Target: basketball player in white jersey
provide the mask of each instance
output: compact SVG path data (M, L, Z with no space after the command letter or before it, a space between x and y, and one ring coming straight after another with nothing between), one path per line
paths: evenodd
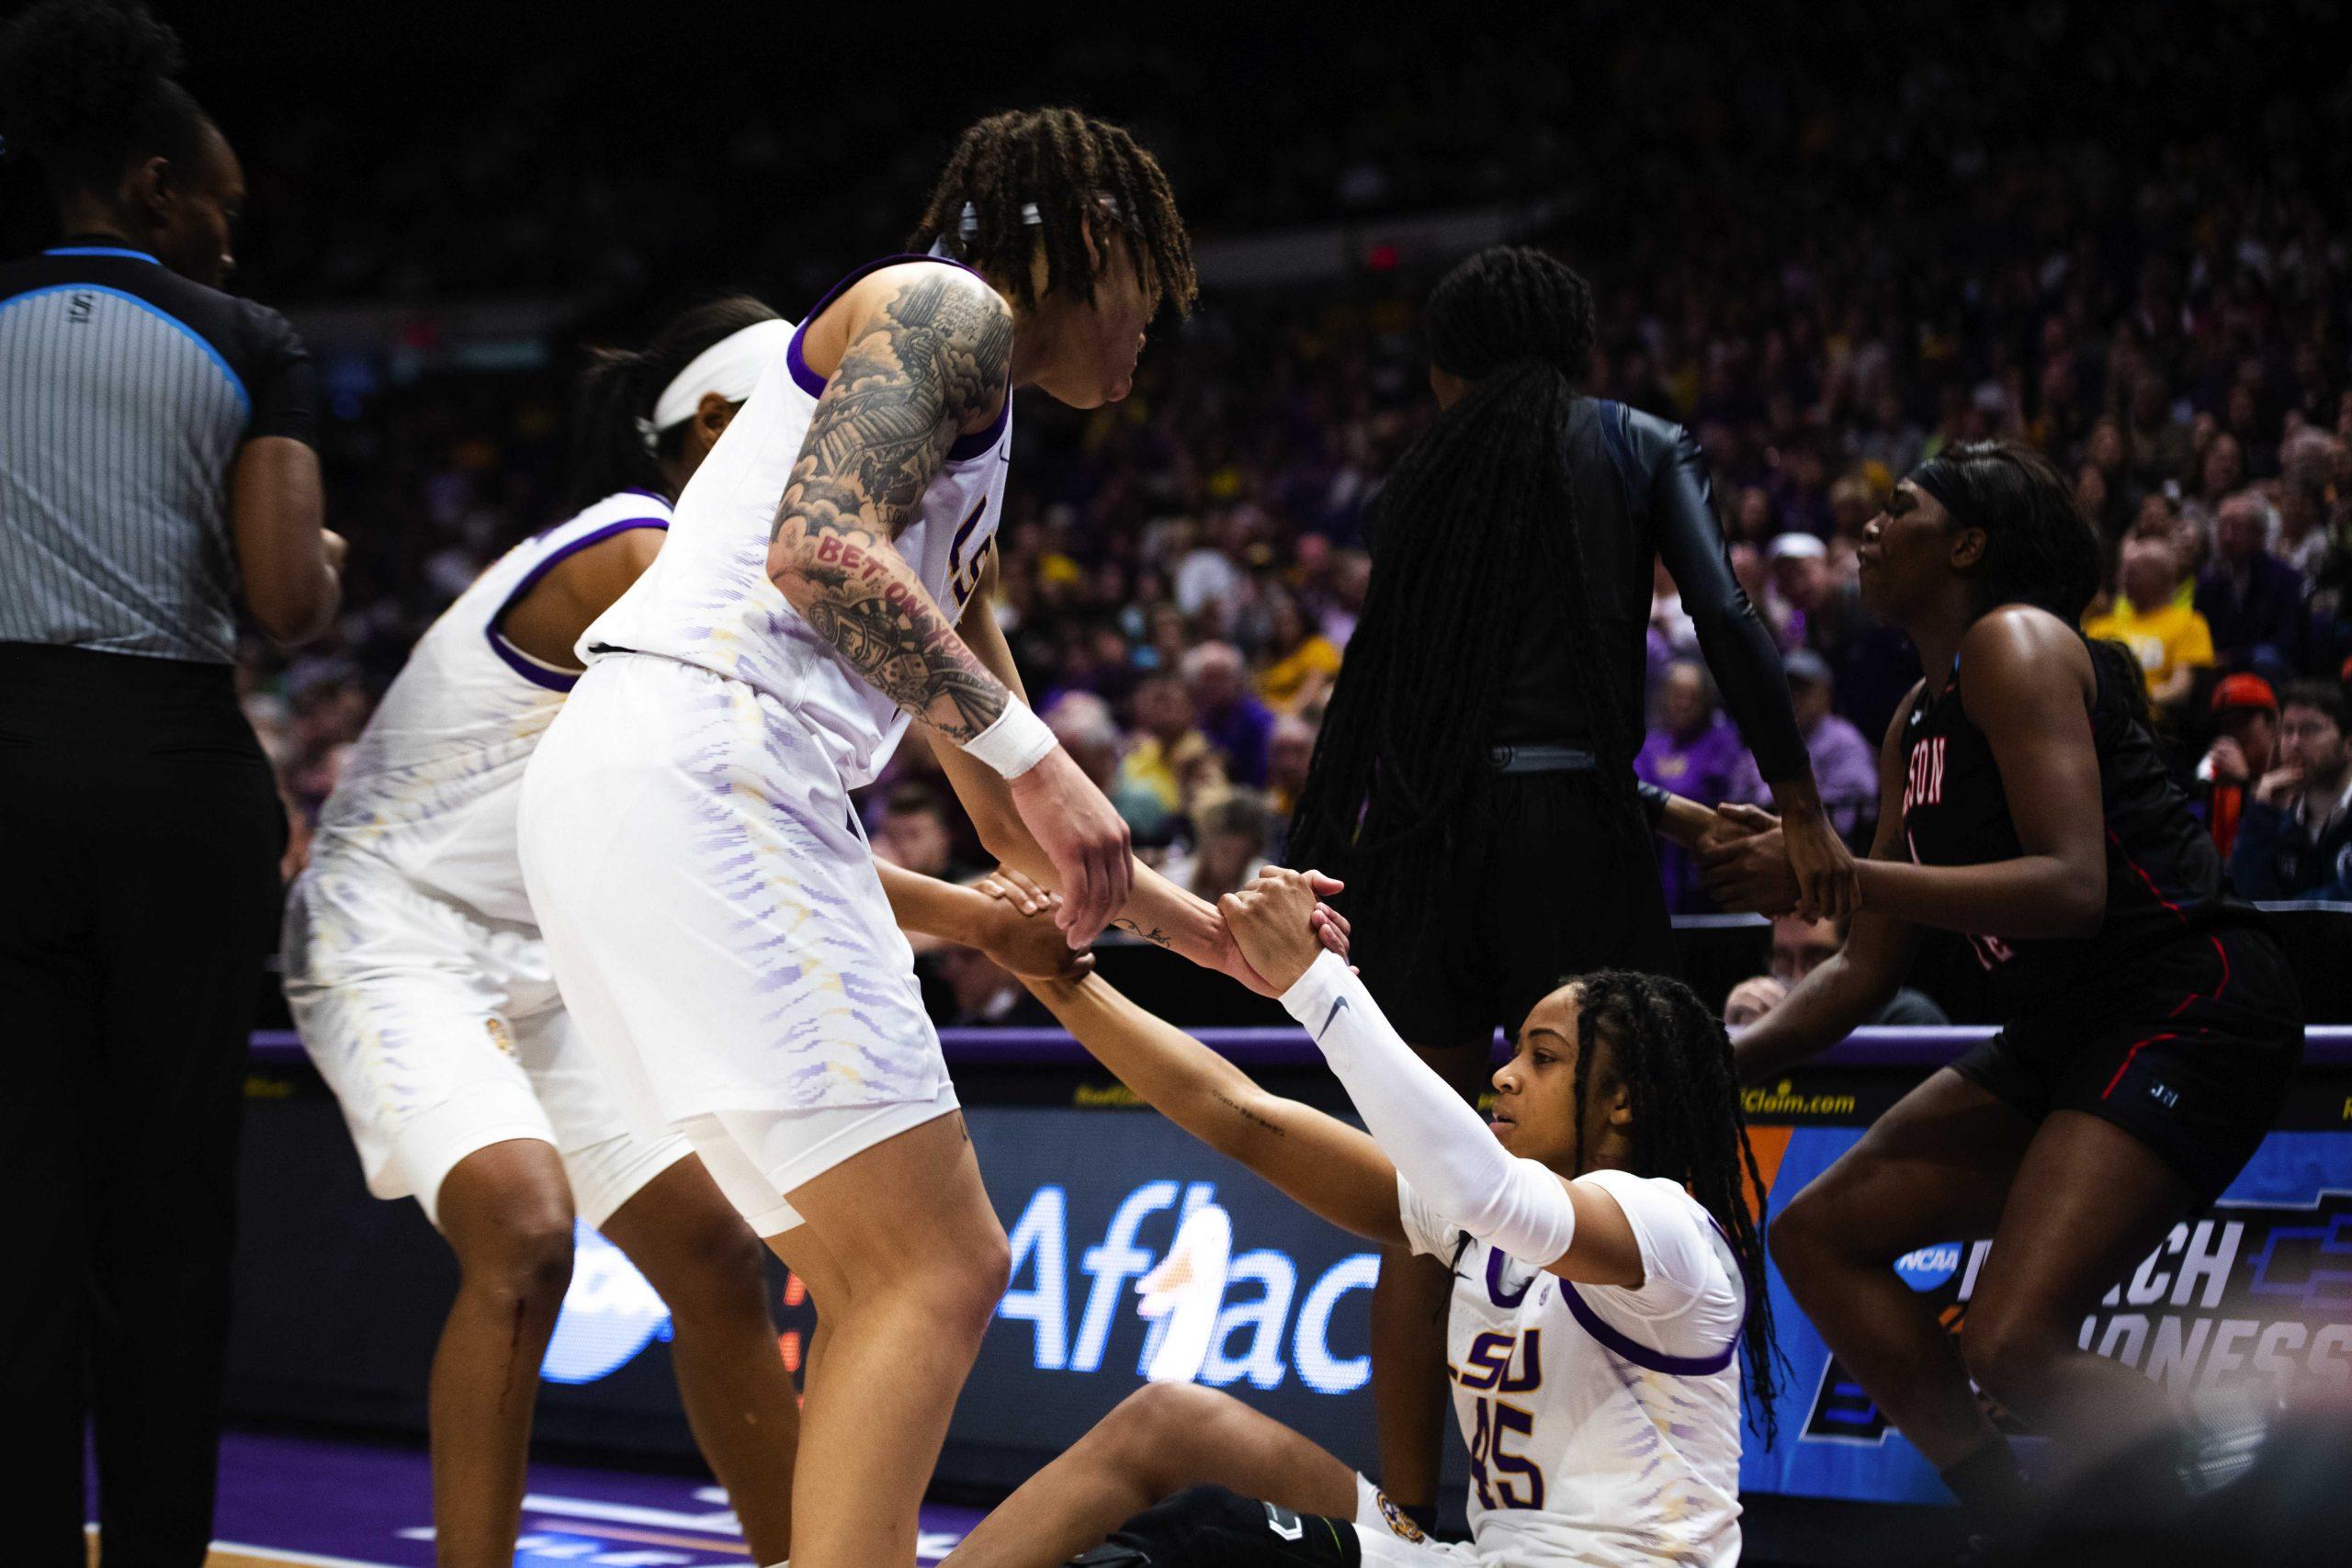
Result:
M1148 1384L994 1512L948 1559L952 1568L1152 1568L1477 1564L1480 1568L1676 1564L1724 1568L1737 1561L1742 1348L1759 1398L1770 1394L1771 1346L1760 1236L1747 1201L1763 1192L1747 1147L1730 1047L1719 1022L1679 981L1604 971L1561 987L1532 1010L1510 1061L1496 1072L1492 1128L1398 1038L1358 977L1317 941L1312 885L1295 873L1272 870L1221 904L1245 953L1318 1043L1363 1115L1368 1133L1263 1090L1224 1058L1137 1008L1098 978L1032 986L1075 1036L1145 1100L1323 1217L1358 1235L1452 1261L1448 1373L1471 1462L1470 1544L1440 1545L1335 1456L1228 1395L1188 1384Z
M882 769L910 721L922 725L991 852L1064 896L1057 921L1077 948L1111 920L1259 986L1213 908L1136 868L1117 815L1025 705L987 591L1010 447L1011 392L1025 385L1082 408L1124 397L1155 309L1194 293L1190 247L1161 170L1122 130L1060 109L996 116L965 132L913 242L940 254L891 257L855 273L813 310L681 500L668 544L652 570L582 637L589 671L528 770L523 813L523 863L564 992L592 1043L658 1122L684 1131L760 1235L789 1241L820 1301L838 1303L807 1385L794 1516L798 1568L862 1568L912 1560L919 1505L958 1391L1007 1279L1007 1244L979 1179L943 1058L847 795Z
M457 1252L462 1282L442 1336L430 1389L437 1556L443 1564L506 1564L514 1557L537 1372L570 1278L574 1213L608 1235L672 1308L673 1359L688 1418L761 1562L786 1557L797 1415L794 1387L775 1348L756 1238L676 1134L632 1121L569 1023L523 890L514 825L524 763L578 676L571 646L655 556L671 518L671 502L792 331L760 302L737 297L686 311L639 354L603 352L583 377L571 479L582 510L502 557L428 629L368 725L322 817L309 868L292 891L285 942L288 998L306 1047L340 1101L375 1194L415 1197ZM1010 967L1052 974L1074 956L1047 921L1025 931L1012 905L893 870L893 906L916 928L988 947Z

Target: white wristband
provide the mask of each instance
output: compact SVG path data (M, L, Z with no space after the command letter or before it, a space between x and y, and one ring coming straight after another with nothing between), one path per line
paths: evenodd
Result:
M963 745L964 753L983 762L1008 780L1019 777L1038 764L1058 743L1049 728L1020 699L1008 695L1006 707L995 721Z

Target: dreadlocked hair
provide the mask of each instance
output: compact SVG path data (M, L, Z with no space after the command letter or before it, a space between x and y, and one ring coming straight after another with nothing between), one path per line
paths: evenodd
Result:
M1986 538L1975 573L1975 612L1979 616L2005 604L2025 604L2043 610L2076 629L2106 576L2106 557L2096 529L2081 509L2073 487L2039 451L2007 441L1957 444L1914 470L1939 496L1952 497L1946 508L1956 526L1981 528ZM2135 655L2118 642L2086 639L2103 677L2123 694L2143 722L2149 718L2145 684Z
M946 254L983 273L1023 308L1035 307L1039 294L1033 269L1041 244L1045 262L1044 291L1091 303L1099 267L1088 258L1088 232L1102 245L1107 226L1127 245L1147 288L1187 313L1198 292L1191 243L1159 162L1125 130L1067 107L998 113L965 130L936 183L908 249L921 252L941 243Z
M1527 247L1489 247L1459 265L1434 288L1424 316L1431 363L1472 384L1400 459L1374 503L1370 527L1376 566L1301 791L1290 840L1293 862L1344 872L1355 884L1354 914L1401 949L1420 940L1430 914L1426 887L1453 869L1452 847L1464 812L1479 799L1497 705L1518 649L1508 629L1538 593L1566 593L1567 631L1578 668L1592 671L1590 709L1610 830L1645 853L1646 835L1631 767L1640 741L1622 699L1634 675L1600 632L1568 458L1568 422L1594 342L1590 286L1564 263Z
M574 389L569 458L565 472L564 502L574 512L619 491L642 490L667 496L671 485L662 465L680 457L688 422L679 423L648 439L640 422L650 420L662 391L698 355L740 330L776 318L776 312L757 299L731 294L697 305L671 319L642 350L591 347Z
M1752 1426L1759 1410L1767 1446L1778 1438L1774 1406L1781 1361L1775 1340L1767 1279L1763 1224L1767 1190L1749 1142L1731 1045L1722 1022L1685 984L1673 978L1606 969L1577 977L1577 1053L1575 1088L1577 1125L1583 1125L1586 1097L1605 1043L1604 1089L1623 1087L1631 1099L1632 1174L1679 1181L1721 1228L1736 1261L1746 1291L1745 1353Z
M48 0L13 18L0 33L0 151L36 164L60 199L84 190L111 196L125 167L157 154L185 166L198 158L207 118L194 98L176 79L184 62L175 30L153 17L144 6L108 0Z

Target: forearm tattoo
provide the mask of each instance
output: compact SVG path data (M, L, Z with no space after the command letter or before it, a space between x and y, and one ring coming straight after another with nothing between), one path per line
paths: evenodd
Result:
M1147 930L1140 921L1121 917L1112 922L1114 927L1148 942L1164 948L1172 946L1173 938L1159 927L1154 926Z
M1011 312L983 287L961 272L933 267L900 287L874 328L852 344L818 404L771 531L771 571L778 589L865 680L915 718L960 743L987 728L1004 711L1009 693L964 644L891 543L904 531L961 427L1004 392L1012 339Z
M1213 1091L1215 1098L1246 1121L1277 1136L1284 1135L1283 1130L1279 1124L1251 1110L1221 1091Z

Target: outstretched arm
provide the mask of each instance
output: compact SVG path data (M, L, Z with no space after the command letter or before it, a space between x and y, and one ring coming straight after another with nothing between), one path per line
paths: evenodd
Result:
M1309 1210L1354 1234L1385 1244L1404 1243L1395 1167L1367 1134L1307 1106L1268 1093L1234 1065L1130 1000L1100 977L1089 976L1076 984L1024 981L1077 1040L1145 1101L1210 1146L1242 1164Z
M1089 942L1126 899L1132 874L1126 827L1035 716L973 654L895 547L958 434L989 417L1004 396L1014 333L1011 308L978 278L957 268L910 265L877 275L834 308L854 310L844 352L818 404L777 513L768 557L768 574L790 604L863 679L951 746L970 750L1016 785L1015 797L1051 859L1069 903L1057 918L1074 946Z
M896 922L904 931L930 936L980 951L1014 976L1048 979L1077 979L1092 970L1092 954L1071 949L1050 919L1037 918L1055 907L1053 898L1036 888L1004 886L1012 879L988 879L971 886L961 886L907 870L876 856L875 865Z
M1514 1258L1576 1281L1634 1286L1645 1280L1639 1246L1619 1201L1599 1183L1569 1179L1536 1160L1510 1155L1473 1109L1401 1040L1357 976L1338 956L1319 949L1307 920L1315 898L1303 875L1271 867L1247 890L1220 899L1220 909L1253 965L1283 989L1283 1005L1315 1040L1383 1151L1389 1154L1417 1197L1445 1220Z

